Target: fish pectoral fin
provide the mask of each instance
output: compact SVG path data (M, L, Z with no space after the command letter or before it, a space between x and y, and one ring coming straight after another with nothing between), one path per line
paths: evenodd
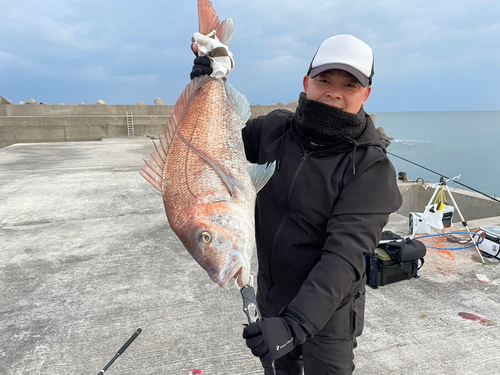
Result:
M231 196L235 197L237 194L237 190L238 184L230 172L211 157L194 145L192 143L179 133L178 135L181 140L191 149L211 166L216 172L223 181L228 189Z
M276 161L265 164L253 165L250 170L250 175L254 186L257 193L261 190L270 179L275 171Z
M251 115L251 108L246 97L235 89L230 85L226 83L225 87L227 95L232 99L235 105L240 118L242 122L242 129L246 124Z

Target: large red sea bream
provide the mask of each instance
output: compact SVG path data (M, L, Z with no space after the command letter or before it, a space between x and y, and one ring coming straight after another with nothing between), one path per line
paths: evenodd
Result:
M148 182L161 192L167 217L171 227L192 256L206 271L212 280L222 287L235 277L240 288L247 285L250 277L250 261L255 244L254 223L254 209L256 193L270 178L274 170L274 165L248 167L240 132L250 115L250 107L245 97L224 81L233 64L231 53L223 46L228 46L233 33L233 25L230 19L220 23L209 0L198 0L200 31L192 37L199 55L211 56L215 72L210 76L201 76L191 81L180 96L175 106L174 113L159 144L141 173Z

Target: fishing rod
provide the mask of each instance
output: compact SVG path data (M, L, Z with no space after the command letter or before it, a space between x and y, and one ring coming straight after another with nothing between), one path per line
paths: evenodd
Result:
M128 340L118 351L108 364L96 375L102 375L113 363L128 347L137 337L142 331L139 327L135 332Z
M389 154L400 159L417 166L444 178L450 180L452 180L451 178L437 172L404 158L394 154L390 152L386 152ZM500 200L496 199L496 198L489 195L471 187L461 183L455 180L453 180L455 184L456 183L465 187L486 197L490 199L499 203L500 203Z
M250 280L247 285L240 289L237 283L237 281L235 278L235 284L240 291L241 295L243 299L243 310L246 315L248 320L248 324L254 324L262 320L262 316L259 310L256 299L256 295L255 290L253 286L253 275L250 275ZM272 369L273 375L276 375L275 363L272 360L270 364Z

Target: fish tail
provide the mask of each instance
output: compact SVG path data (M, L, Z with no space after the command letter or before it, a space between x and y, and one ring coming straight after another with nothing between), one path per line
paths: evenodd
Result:
M206 35L215 30L216 34L219 39L224 45L229 46L232 36L234 32L234 28L233 23L231 19L227 19L221 23L214 10L212 4L210 0L198 0L198 8L199 28L199 32L204 35Z

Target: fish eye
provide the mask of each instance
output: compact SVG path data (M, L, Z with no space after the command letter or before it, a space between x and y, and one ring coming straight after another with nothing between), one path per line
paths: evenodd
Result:
M211 243L212 239L212 235L207 231L205 231L201 233L200 238L201 242L202 242L207 245Z

